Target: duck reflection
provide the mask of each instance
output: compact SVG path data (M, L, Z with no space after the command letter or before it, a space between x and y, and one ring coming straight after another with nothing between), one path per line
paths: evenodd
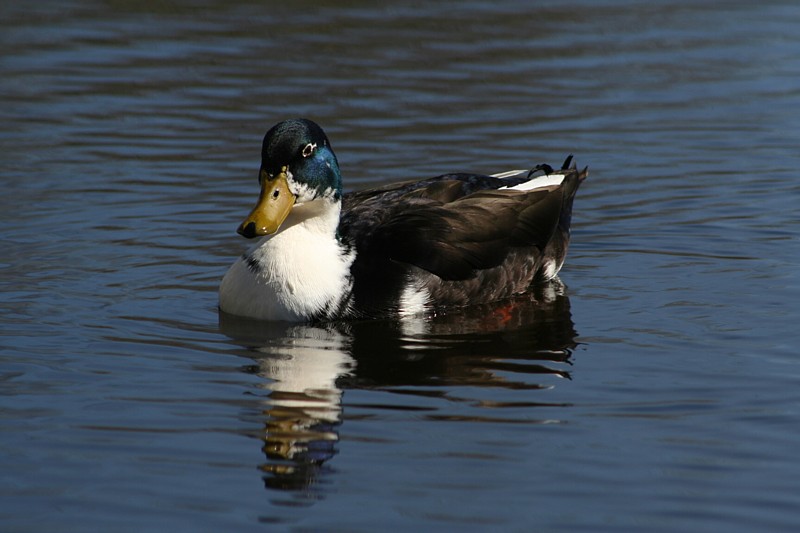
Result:
M577 335L571 318L569 300L561 283L556 280L514 300L495 305L471 308L432 317L397 321L379 321L336 323L321 325L295 325L247 320L220 313L220 329L238 344L245 346L256 363L255 372L266 380L262 386L266 391L262 439L266 461L261 467L267 488L309 492L325 470L325 463L335 455L342 418L342 389L357 388L383 389L414 394L422 392L411 387L426 387L425 394L431 394L430 386L445 395L447 386L459 385L501 387L515 390L549 388L531 375L542 374L569 378L570 359Z
M493 305L477 306L425 319L412 319L399 322L357 323L351 325L352 352L359 368L348 385L353 387L368 386L391 387L401 386L450 385L497 386L512 388L544 388L530 380L530 374L548 374L569 378L570 359L577 335L571 317L569 300L565 293L565 287L558 281L544 285L518 298ZM515 373L520 380L512 380Z
M261 386L266 392L264 416L264 427L261 437L264 443L262 449L267 459L259 468L265 473L264 482L268 488L291 490L304 490L313 485L326 461L335 455L342 409L342 391L337 384L338 379L351 373L355 363L350 354L349 337L333 327L319 327L258 322L220 314L220 325L224 333L247 347L256 364L254 372L266 380Z

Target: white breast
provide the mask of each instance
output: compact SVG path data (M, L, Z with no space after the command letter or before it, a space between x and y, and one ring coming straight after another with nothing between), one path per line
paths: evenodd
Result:
M339 205L313 214L308 210L320 210L320 206L313 202L295 208L279 233L264 238L244 257L238 259L226 274L220 286L220 309L234 315L266 320L304 321L316 316L324 310L337 308L349 291L349 274L354 255L346 252L335 237L335 229L338 222Z

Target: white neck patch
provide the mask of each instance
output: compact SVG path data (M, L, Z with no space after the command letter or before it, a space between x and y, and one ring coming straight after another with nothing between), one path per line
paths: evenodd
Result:
M332 199L335 193L334 189L329 187L320 194L317 189L305 183L294 180L291 172L287 170L287 182L289 190L296 197L295 205L303 204L311 202L317 199Z

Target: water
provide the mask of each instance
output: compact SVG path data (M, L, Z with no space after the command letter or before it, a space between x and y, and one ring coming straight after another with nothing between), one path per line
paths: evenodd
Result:
M0 184L0 285L0 522L4 531L289 530L371 531L380 528L542 531L720 531L787 530L799 527L800 367L798 363L798 180L800 133L800 12L793 2L509 2L399 3L377 10L363 3L304 2L262 8L258 3L208 2L200 8L167 3L51 2L3 5L0 20ZM334 143L348 189L451 171L491 172L560 161L569 153L592 170L575 203L573 243L561 281L501 309L480 309L410 325L361 323L327 328L254 323L217 315L215 291L226 268L248 245L233 230L255 200L260 137L274 121L304 115L322 123Z

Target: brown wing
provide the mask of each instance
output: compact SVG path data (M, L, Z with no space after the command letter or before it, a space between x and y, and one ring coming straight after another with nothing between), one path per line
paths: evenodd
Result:
M410 264L426 270L446 280L459 280L471 278L479 271L500 265L513 247L535 246L543 250L558 224L562 201L562 187L530 192L507 190L481 191L445 204L428 198L424 201L408 198L402 209L395 209L371 235L370 243L362 249L366 253L382 255L393 261Z

